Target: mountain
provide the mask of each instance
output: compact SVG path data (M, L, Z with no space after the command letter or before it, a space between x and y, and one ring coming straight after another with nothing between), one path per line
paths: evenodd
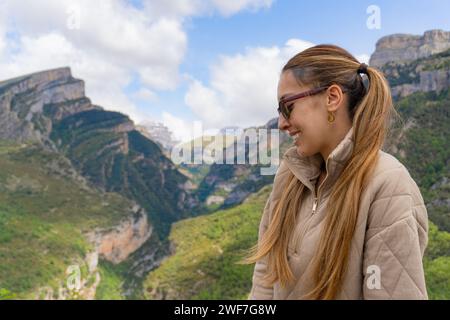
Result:
M161 147L163 151L166 151L169 155L173 146L180 142L173 139L173 134L163 123L148 121L139 124L136 129L149 139L157 143Z
M450 32L441 30L429 30L422 35L400 34L394 34L383 37L377 41L375 52L371 55L369 63L372 66L379 68L390 62L402 63L403 62L408 62L429 56L450 49Z
M60 152L66 156L80 173L96 186L108 191L117 192L135 201L147 211L151 222L155 227L155 232L163 239L167 234L171 223L185 217L188 209L195 205L196 201L184 188L187 178L177 170L171 161L163 153L158 145L141 134L127 116L118 112L107 111L95 105L85 96L84 81L73 78L69 67L36 73L6 81L0 83L0 137L6 140L36 142L48 149Z
M248 159L252 152L256 152L258 145L245 135L246 130L254 129L255 130L269 130L278 128L278 118L273 118L264 125L259 127L245 129L242 135L238 137L237 142L227 147L236 150L238 142L245 147L246 164L238 164L237 157L235 156L232 164L212 164L209 169L208 173L204 176L197 190L198 200L205 204L207 211L219 208L223 209L229 207L242 203L249 195L258 191L265 186L273 182L274 175L261 175L261 168L270 166L260 164L254 165L249 163ZM292 144L292 140L285 132L280 132L279 137L279 141L278 160L283 154ZM271 131L267 131L269 139ZM266 143L262 139L259 143ZM214 201L214 205L209 204Z
M105 110L101 107L93 104L85 95L84 82L73 77L68 67L36 73L0 82L0 140L7 144L22 146L30 164L30 170L38 172L50 164L37 161L45 155L63 160L67 172L71 172L84 182L75 183L72 189L86 185L97 197L95 210L107 220L109 215L115 216L119 210L128 220L110 224L111 233L101 236L96 233L95 215L92 216L91 227L82 232L86 242L98 249L91 264L96 266L93 280L101 289L105 285L95 279L103 272L106 277L111 275L111 264L116 269L124 265L131 266L124 271L125 282L124 287L132 295L135 286L139 286L139 278L156 266L168 248L167 236L173 222L190 216L190 209L198 203L188 187L189 181L164 154L157 144L140 133L130 119L124 114ZM74 232L83 226L83 219L90 211L82 205L93 202L91 194L84 194L74 199L67 193L63 198L56 192L48 192L48 198L60 201L59 205L72 206L73 212L60 213L56 202L51 209L59 214L57 219L66 220L64 227L73 224ZM14 269L6 269L0 276L0 290L6 289L19 295L41 283L40 278L26 286L6 281ZM47 213L37 197L24 197L29 206L23 210L26 215L46 215L51 225L56 217ZM12 169L6 181L13 186L17 184L20 192L21 183L28 183L27 176L21 177L21 168ZM10 211L21 212L9 202L0 202L5 223L9 223ZM101 194L115 194L116 200L114 209L107 206L100 210L105 202L101 198ZM69 245L71 240L81 244L79 239L60 232L60 241ZM14 258L14 253L7 250L2 257L7 261ZM33 179L23 192L32 195ZM21 275L26 279L35 271L30 268ZM50 171L46 179L50 181L59 171ZM21 232L15 232L7 239L21 238ZM95 289L84 297L95 297ZM47 189L47 184L41 183L38 188ZM31 257L38 258L30 246ZM80 216L80 220L73 220L70 215ZM31 225L25 232L34 232ZM58 254L49 248L49 254ZM16 264L11 262L9 267L14 268ZM54 275L60 275L59 271L55 270ZM126 209L128 203L133 210ZM66 179L63 174L59 179ZM73 251L67 250L68 256ZM29 242L33 239L25 237Z

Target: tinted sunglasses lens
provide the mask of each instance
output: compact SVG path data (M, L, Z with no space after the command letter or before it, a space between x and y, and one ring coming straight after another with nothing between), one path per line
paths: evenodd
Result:
M288 119L290 115L290 113L284 102L280 101L279 103L278 112L282 114L285 119Z

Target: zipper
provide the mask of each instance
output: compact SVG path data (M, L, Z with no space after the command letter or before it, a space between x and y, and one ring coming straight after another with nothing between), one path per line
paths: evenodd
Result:
M312 215L314 215L316 213L318 205L319 205L321 193L321 188L324 184L328 177L328 160L326 163L326 175L324 179L317 189L317 195L315 195L315 187L313 192L314 194L314 200L312 210Z
M324 179L320 185L317 190L318 190L317 195L315 193L315 188L313 188L313 193L314 199L312 209L312 214L308 217L304 224L304 229L303 227L297 236L293 244L294 246L294 251L293 249L294 254L297 254L297 250L298 246L303 240L304 237L315 214L316 213L320 203L321 189L328 176L328 166L326 163L326 175Z
M318 202L318 198L316 196L314 199L312 210L312 214L315 214Z
M322 182L318 189L317 195L318 196L314 195L314 199L312 209L312 215L314 215L316 213L318 205L319 205L321 193L321 188L327 177L327 175L324 180Z

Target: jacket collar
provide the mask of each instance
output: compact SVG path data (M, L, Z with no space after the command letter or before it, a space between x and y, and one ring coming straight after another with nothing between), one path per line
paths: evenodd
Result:
M284 154L283 158L291 172L307 187L314 192L315 180L320 176L320 169L324 161L319 153L312 156L302 156L297 153L297 146L290 147ZM322 187L321 188L322 192L327 192L335 182L341 173L346 163L349 159L352 153L354 145L353 128L352 126L345 136L330 154L327 159L326 164L326 169L327 175Z

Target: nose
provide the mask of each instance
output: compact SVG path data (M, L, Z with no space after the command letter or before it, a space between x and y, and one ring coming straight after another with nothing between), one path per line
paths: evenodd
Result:
M286 131L289 127L290 125L288 119L287 121L281 113L278 118L278 129L282 131Z

